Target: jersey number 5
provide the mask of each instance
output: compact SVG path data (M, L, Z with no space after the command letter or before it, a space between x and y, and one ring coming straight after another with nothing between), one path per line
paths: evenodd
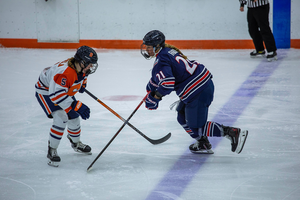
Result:
M175 58L178 63L180 63L181 60L183 62L185 66L187 71L192 75L196 69L198 65L194 63L194 64L190 62L189 62L185 59L179 56L175 56L177 57Z

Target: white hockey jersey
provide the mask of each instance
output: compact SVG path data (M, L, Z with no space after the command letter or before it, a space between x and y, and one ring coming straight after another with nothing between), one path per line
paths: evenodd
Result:
M72 68L68 66L69 58L67 60L57 63L51 67L48 67L43 70L40 75L38 81L35 86L36 88L36 92L43 95L48 95L52 102L60 107L68 113L72 109L71 105L74 100L72 98L79 90L83 84L87 82L87 76L84 74L79 74Z

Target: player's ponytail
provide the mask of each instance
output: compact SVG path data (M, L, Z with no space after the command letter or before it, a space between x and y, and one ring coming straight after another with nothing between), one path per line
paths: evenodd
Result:
M68 62L68 66L75 70L77 74L78 73L79 73L75 65L75 63L76 63L80 64L74 59L76 58L73 57L69 59Z
M176 47L172 45L165 43L164 47L172 48L173 49L177 51L178 51L179 55L180 53L184 59L187 59L187 56L186 56Z

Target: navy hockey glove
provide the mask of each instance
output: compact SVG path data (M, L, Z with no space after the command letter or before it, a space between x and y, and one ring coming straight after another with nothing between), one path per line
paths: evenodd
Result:
M85 120L89 118L90 116L90 111L89 107L86 106L86 105L79 101L74 101L72 104L72 109L78 113L82 118L83 119Z
M85 90L87 85L87 81L86 78L83 82L83 83L80 89L79 88L79 93L83 93Z
M158 99L154 98L155 92L150 92L152 93L149 93L145 101L145 107L149 110L156 110L158 107L159 101L161 101L161 99Z
M75 111L72 109L67 113L68 117L69 120L74 119L80 116L79 115L76 111Z

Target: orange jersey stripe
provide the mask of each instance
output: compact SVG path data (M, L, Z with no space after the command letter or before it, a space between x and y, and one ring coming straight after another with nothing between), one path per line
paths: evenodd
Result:
M43 104L46 109L49 115L50 113L51 115L51 111L47 104L45 100L41 94L38 94L39 97L43 103Z
M67 113L73 108L71 106L66 109L65 110L66 114Z
M53 101L55 101L63 96L67 95L66 94L65 92L51 99Z
M44 88L48 90L50 89L48 87L44 87L38 80L37 84L39 88Z
M208 76L210 72L207 70L207 71L203 77L202 77L198 80L186 90L182 96L186 95L190 90L191 90L198 84Z

